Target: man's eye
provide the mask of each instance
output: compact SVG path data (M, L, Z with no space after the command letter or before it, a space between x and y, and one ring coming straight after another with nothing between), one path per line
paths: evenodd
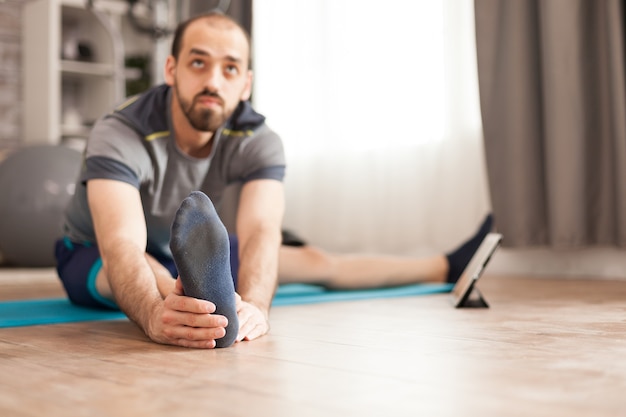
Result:
M226 66L226 67L225 72L231 75L237 75L239 72L238 67L233 65Z
M204 67L204 62L200 60L195 60L190 64L195 68L200 68Z

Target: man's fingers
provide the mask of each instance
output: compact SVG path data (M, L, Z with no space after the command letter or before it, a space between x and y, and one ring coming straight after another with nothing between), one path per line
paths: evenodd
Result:
M255 325L249 321L247 321L243 323L242 324L240 320L240 325L239 332L237 336L237 341L240 341L247 337L248 333L255 327Z
M217 314L211 314L206 311L215 311L215 305L207 301L178 295L173 292L166 297L164 302L159 308L157 321L149 328L150 336L153 340L163 343L193 348L214 348L216 344L215 340L223 338L226 334L226 328L228 324L227 317Z
M253 315L249 308L245 308L246 303L241 303L243 307L238 310L239 329L238 334L236 341L240 341L244 339L247 334L254 326L254 325L251 321Z
M183 312L198 313L198 314L205 313L214 313L216 309L216 305L209 301L178 295L172 293L165 298L166 308Z
M207 349L212 349L216 347L216 344L215 340L203 341L190 341L185 339L181 339L173 343L179 346L190 348Z
M267 333L269 326L268 324L261 314L257 310L253 309L252 310L248 304L248 308L242 308L239 312L239 321L240 325L237 340L238 342L244 340L253 340Z
M264 324L257 324L256 326L249 331L245 337L245 341L246 340L250 341L260 337L267 333L267 326Z
M225 329L221 327L211 328L197 328L186 326L173 326L164 330L164 334L171 340L179 341L198 342L207 342L224 337L226 333Z
M174 294L181 296L184 295L184 290L182 284L182 280L181 282L180 277L178 277L175 281L175 285Z
M176 326L184 326L200 328L215 328L220 327L225 328L228 324L228 320L225 316L213 314L201 313L199 314L195 313L183 312L175 310L166 310L162 316L162 321L165 325Z

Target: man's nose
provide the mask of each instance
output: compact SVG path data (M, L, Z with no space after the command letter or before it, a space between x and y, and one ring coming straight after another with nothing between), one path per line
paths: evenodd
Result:
M206 73L205 85L210 91L218 93L217 92L221 91L221 87L224 79L220 66L212 65Z

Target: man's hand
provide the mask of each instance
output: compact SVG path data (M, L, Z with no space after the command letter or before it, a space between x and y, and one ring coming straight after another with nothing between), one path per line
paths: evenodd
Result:
M239 322L239 333L236 340L238 342L245 340L253 340L266 334L269 330L269 322L268 315L256 306L253 304L242 300L240 296L236 294L237 311Z
M214 348L216 344L215 340L225 336L228 322L226 316L212 314L216 308L214 304L208 301L184 296L181 280L177 278L174 290L167 296L163 302L158 304L153 311L149 326L146 332L153 341L160 343L196 348Z

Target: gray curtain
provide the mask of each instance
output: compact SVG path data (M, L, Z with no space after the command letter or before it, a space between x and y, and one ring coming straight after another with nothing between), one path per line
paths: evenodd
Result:
M568 248L599 246L626 246L626 107L624 49L624 3L619 0L475 0L476 37L480 96L489 182L496 227L504 236L504 245L511 247L546 246Z

